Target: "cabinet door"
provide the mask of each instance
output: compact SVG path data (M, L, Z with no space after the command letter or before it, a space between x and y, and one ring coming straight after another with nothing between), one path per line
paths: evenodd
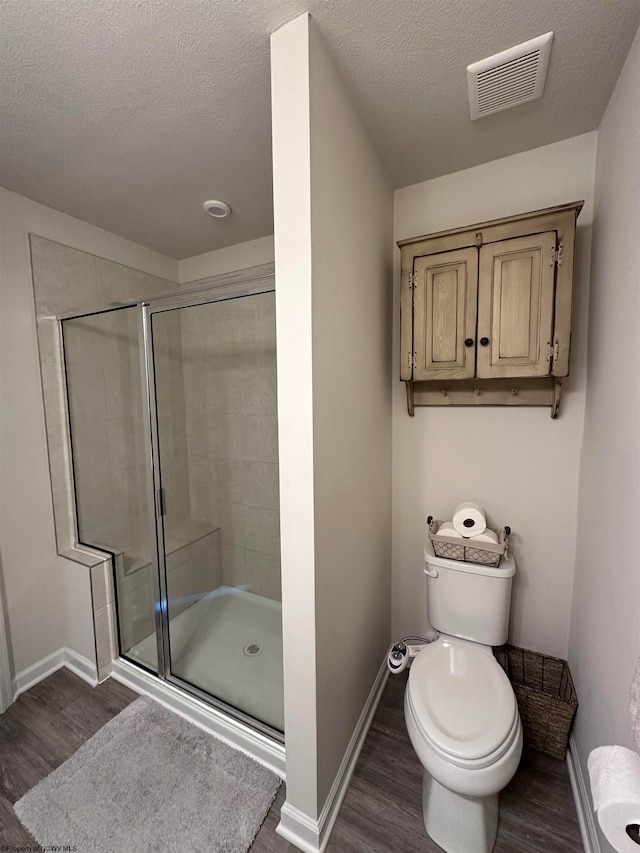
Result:
M480 250L477 375L481 378L541 376L549 374L551 365L547 357L548 347L552 340L556 237L555 230L483 245Z
M415 258L414 263L415 284L414 297L414 380L461 378L473 377L475 369L476 319L478 262L476 248L469 248Z

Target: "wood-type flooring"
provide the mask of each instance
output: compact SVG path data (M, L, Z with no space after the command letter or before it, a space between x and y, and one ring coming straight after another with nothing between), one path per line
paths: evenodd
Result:
M0 717L0 846L36 846L15 815L12 804L71 755L104 724L137 697L135 693L111 679L93 689L66 669L61 669L25 693ZM426 836L422 820L421 801L422 769L408 739L402 710L406 675L390 677L364 745L328 845L327 853L438 853L441 849ZM499 833L494 853L580 853L583 849L566 764L534 752L525 751L519 770L510 785L501 793ZM251 848L251 853L295 853L296 848L274 832L285 793L283 785ZM125 853L136 853L135 845Z

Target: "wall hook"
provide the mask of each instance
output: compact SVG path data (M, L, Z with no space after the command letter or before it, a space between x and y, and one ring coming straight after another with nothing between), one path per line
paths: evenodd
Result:
M558 416L559 410L561 391L561 380L558 378L556 378L554 383L553 394L553 398L551 408L551 418L554 419Z
M409 416L414 417L415 412L414 408L413 381L409 380L405 382L406 387L407 401L407 407Z

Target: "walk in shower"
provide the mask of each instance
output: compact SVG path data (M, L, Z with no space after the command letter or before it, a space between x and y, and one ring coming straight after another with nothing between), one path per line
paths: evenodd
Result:
M283 706L276 380L275 303L272 277L238 283L227 283L61 320L62 329L79 541L112 553L121 656L272 736L283 739Z

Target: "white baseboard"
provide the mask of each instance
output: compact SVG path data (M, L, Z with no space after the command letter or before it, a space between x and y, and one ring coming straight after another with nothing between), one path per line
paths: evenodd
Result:
M354 731L320 815L318 819L313 819L286 801L281 808L281 818L276 830L279 835L306 853L324 853L363 745L389 675L385 658L376 678Z
M59 669L64 665L64 650L61 648L16 674L13 683L13 687L14 701L23 693Z
M248 755L270 769L283 779L285 778L285 747L266 736L205 703L187 694L175 686L122 659L112 661L111 670L111 677L138 693L148 695L181 716L242 752Z
M276 832L287 841L305 853L318 853L326 848L326 840L324 847L322 845L322 835L319 820L313 819L286 801L281 808L280 821L276 828Z
M13 689L13 680L11 676L11 668L6 627L5 621L3 595L2 590L2 585L0 582L0 715L4 712L13 701L14 690Z
M64 666L93 687L97 686L99 682L97 668L93 662L71 649L64 647Z
M39 661L16 674L13 683L13 700L15 701L20 695L64 666L77 675L92 686L96 686L98 682L96 667L94 663L75 651L66 647L62 647Z
M572 790L585 853L601 853L601 849L590 799L589 790L578 756L576 743L573 735L571 735L567 755L567 763Z

